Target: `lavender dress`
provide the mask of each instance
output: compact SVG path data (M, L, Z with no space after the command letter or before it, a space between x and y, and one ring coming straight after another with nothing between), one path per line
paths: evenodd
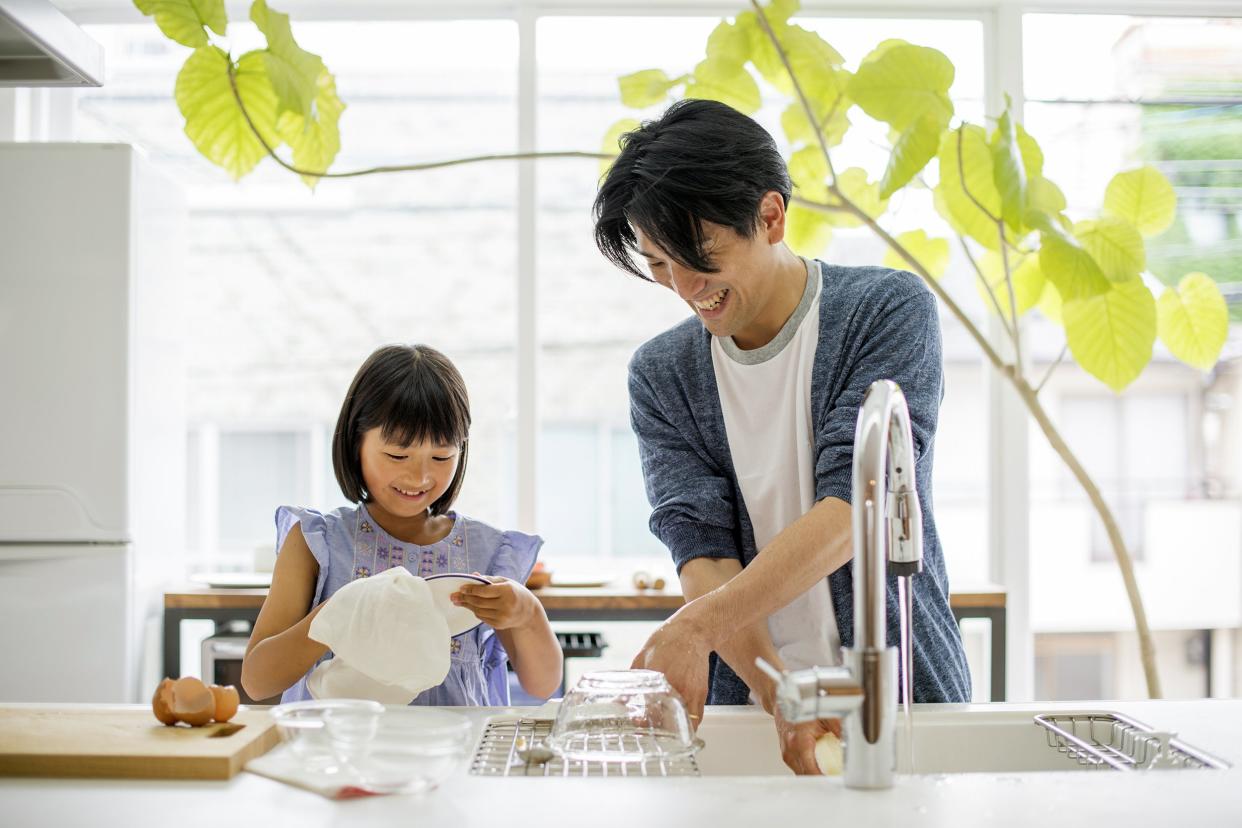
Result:
M533 567L543 539L515 531L501 531L479 521L450 512L454 522L449 535L428 547L396 540L371 518L363 503L355 507L342 507L324 514L308 508L281 506L275 514L278 553L292 527L300 522L303 536L320 568L312 605L320 604L349 582L401 565L418 577L450 572L501 575L523 584ZM508 706L509 700L506 653L494 629L484 624L451 640L451 665L444 682L421 693L411 704L437 706ZM306 683L310 670L282 695L282 702L311 699ZM330 651L319 661L333 658Z

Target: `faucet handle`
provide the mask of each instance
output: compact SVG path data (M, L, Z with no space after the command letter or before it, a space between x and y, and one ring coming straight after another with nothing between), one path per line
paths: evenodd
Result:
M859 708L863 702L864 694L863 687L847 667L813 667L790 672L778 670L762 658L756 658L756 666L773 680L777 688L777 704L784 719L792 723L809 721L815 719L840 717Z

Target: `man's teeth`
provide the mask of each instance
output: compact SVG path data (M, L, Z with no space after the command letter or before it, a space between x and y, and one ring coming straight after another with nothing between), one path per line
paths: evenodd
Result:
M718 306L723 300L729 289L722 289L712 296L705 300L695 302L696 307L702 310L711 310Z

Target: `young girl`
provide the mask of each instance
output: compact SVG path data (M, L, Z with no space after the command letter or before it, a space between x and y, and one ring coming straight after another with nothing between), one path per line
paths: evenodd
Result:
M464 586L451 597L454 603L469 608L484 624L450 642L451 668L443 683L420 694L412 704L501 706L509 704L506 660L511 661L525 692L546 699L560 686L562 654L540 602L522 585L533 567L542 539L514 531L503 531L450 511L466 471L470 417L464 381L449 359L431 347L385 346L371 355L356 374L340 412L333 443L333 466L343 494L356 505L322 514L310 509L281 506L276 513L278 555L271 588L254 627L243 663L241 682L247 694L256 699L283 693L282 701L309 699L306 678L318 663L332 656L326 646L307 637L312 619L337 590L352 581L399 565L422 577L445 572L483 573L491 583ZM383 636L383 629L366 633Z

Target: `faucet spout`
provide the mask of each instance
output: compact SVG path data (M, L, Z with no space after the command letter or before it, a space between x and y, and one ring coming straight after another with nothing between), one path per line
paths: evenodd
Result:
M922 515L916 489L914 446L908 408L902 390L892 381L878 380L869 387L859 412L854 441L852 493L854 644L844 652L845 667L820 667L783 673L761 664L778 684L777 700L785 720L793 722L840 716L844 717L846 786L858 788L891 788L896 758L895 730L898 693L898 649L887 645L887 573L910 577L922 569ZM907 651L903 660L907 667L912 659Z

